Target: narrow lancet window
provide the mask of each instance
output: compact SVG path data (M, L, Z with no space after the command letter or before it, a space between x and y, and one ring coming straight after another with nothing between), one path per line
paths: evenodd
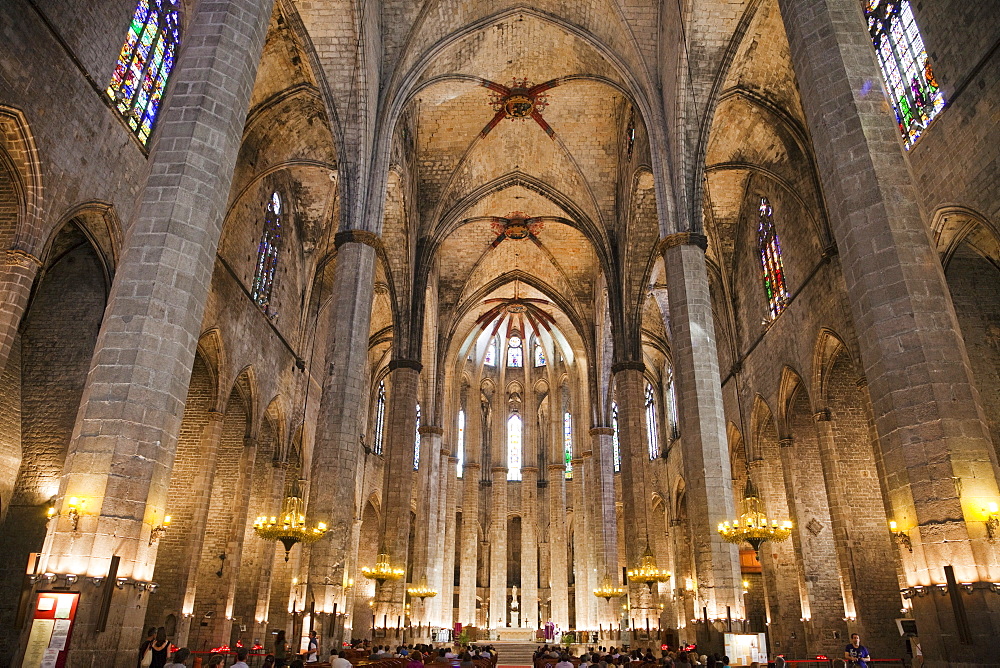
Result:
M380 381L377 394L376 403L374 434L372 449L375 454L381 455L383 450L383 440L385 416L386 394L384 381Z
M523 366L523 350L521 338L515 335L509 338L507 350L507 366L512 367L519 368Z
M519 481L523 478L521 477L522 455L522 418L516 413L510 416L507 422L507 481Z
M572 462L573 454L572 431L572 416L570 412L564 412L564 451L565 477L568 481L573 478L573 467Z
M466 418L464 409L460 409L458 413L457 424L457 439L456 454L457 458L456 469L456 473L459 478L463 477L465 453L465 422Z
M546 366L547 362L543 348L540 344L536 344L534 350L534 367L541 367Z
M619 429L618 408L616 402L612 402L611 411L612 433L613 464L615 474L621 471L621 459L619 435Z
M780 246L773 218L773 210L767 198L761 198L759 209L758 247L762 268L762 273L765 293L769 304L769 314L772 320L787 306L788 298Z
M486 366L495 367L497 363L497 348L495 340L491 340L487 348L484 359L484 363Z
M421 423L421 409L419 403L416 406L416 423L414 448L413 470L419 470L421 439L420 431Z
M651 384L647 382L645 392L645 406L648 450L650 460L656 460L659 456L659 441L657 425L657 416L655 396L654 390Z
M274 191L266 207L264 226L258 249L258 255L252 287L252 297L255 303L265 311L269 316L273 317L278 314L270 308L282 236L282 226L281 222L282 204L279 194Z

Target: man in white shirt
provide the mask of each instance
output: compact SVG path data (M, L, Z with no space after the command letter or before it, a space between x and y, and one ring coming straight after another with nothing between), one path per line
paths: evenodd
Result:
M250 668L246 662L249 652L248 648L238 648L236 651L237 661L233 664L231 668Z
M330 659L331 668L352 668L351 662L346 658L346 654L344 651L340 651L331 655L331 661Z

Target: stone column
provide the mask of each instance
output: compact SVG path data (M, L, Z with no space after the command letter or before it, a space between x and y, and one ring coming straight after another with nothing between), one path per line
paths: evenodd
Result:
M309 469L311 482L307 511L310 521L325 521L330 529L329 536L313 544L308 551L308 582L343 581L345 565L350 557L351 533L357 506L356 481L362 466L360 439L364 430L368 388L368 340L374 284L375 249L378 239L373 233L359 230L349 230L335 235L337 253L333 270L328 336L323 378L323 387L317 419L315 441ZM334 600L316 600L317 609L332 608ZM333 588L327 587L325 595L334 596Z
M1000 629L986 585L1000 566L996 549L986 541L987 504L1000 502L995 455L944 274L918 206L920 201L900 145L901 138L880 86L882 80L859 3L848 0L780 0L779 5L787 31L833 232L836 240L885 468L884 488L898 528L909 536L914 554L903 554L908 584L947 583L946 566L954 570L954 581L980 583L965 597L935 596L914 598L914 615L926 641L922 645L927 665L986 662ZM961 609L952 609L953 601L962 601Z
M392 566L406 567L409 545L411 485L413 478L414 447L416 432L416 408L421 366L419 362L408 360L392 360L389 365L391 379L387 413L385 459L383 483L383 522L380 548L387 550ZM403 616L404 598L407 580L414 577L409 571L402 580L383 582L376 595L376 619L381 620L386 616L390 627L394 627L397 619Z
M415 585L423 578L429 587L436 588L444 551L441 543L443 531L441 502L446 500L446 480L442 478L441 443L443 430L440 426L425 425L420 427L421 443L420 470L414 473L418 518L414 534L416 544L409 547L414 553L414 572L409 576ZM411 600L411 624L427 625L431 620L437 601L437 597L420 600Z
M148 545L152 522L163 516L176 444L223 220L251 92L272 7L272 0L232 0L222 3L201 3L193 10L154 139L147 182L136 217L125 238L65 464L57 501L60 517L51 523L42 559L43 571L106 575L113 554L120 557L119 576L148 580L152 575L157 547ZM101 598L93 586L89 591L83 590L67 660L73 665L129 666L134 663L147 599L137 588L115 589L106 633L95 634ZM67 503L72 496L86 501L78 527L74 529Z
M699 596L707 603L710 616L724 616L729 605L733 617L743 617L740 569L736 547L724 541L716 530L719 523L734 516L735 512L713 316L704 253L707 243L705 237L691 233L679 233L667 237L662 243L669 299L670 331L677 387L680 429L690 535L692 543Z
M523 466L522 471L521 495L522 513L522 529L521 544L522 548L520 608L522 628L538 629L538 567L537 526L538 482L538 468L533 466Z
M574 588L575 618L573 628L580 629L590 629L589 600L593 598L589 584L589 569L588 548L591 542L586 520L585 501L583 487L586 476L582 457L571 458L573 477L569 485L572 502L574 531L573 536L574 560Z
M565 631L569 628L567 551L566 520L566 504L565 463L548 464L548 486L549 508L548 541L549 545L550 569L551 621Z
M464 466L462 485L463 492L462 509L462 525L460 529L460 553L461 557L460 568L459 607L458 622L466 626L474 626L476 622L476 595L479 535L478 529L479 511L480 465L476 462L467 461ZM468 446L474 441L466 440L467 455L474 453ZM467 436L471 436L471 430Z
M490 545L489 625L493 629L507 626L507 507L507 467L494 465L492 469L492 478L489 539ZM497 459L496 451L493 460Z
M9 354L24 314L35 278L41 266L41 261L24 250L6 250L5 264L2 268L3 273L0 277L0 370L5 368Z
M454 628L454 598L455 588L454 575L456 556L455 543L458 539L459 529L456 524L457 495L460 488L456 470L458 458L442 452L442 465L447 486L443 520L444 526L443 561L439 572L436 586L439 592L440 603L437 607L437 622L444 628Z
M614 586L621 586L621 572L618 560L616 500L614 482L613 453L613 429L609 427L593 427L590 431L593 455L592 466L594 473L591 477L590 494L595 497L595 514L596 534L595 567L597 571L598 586L607 575ZM598 616L597 623L600 628L616 628L619 617L619 599L600 600L598 602Z

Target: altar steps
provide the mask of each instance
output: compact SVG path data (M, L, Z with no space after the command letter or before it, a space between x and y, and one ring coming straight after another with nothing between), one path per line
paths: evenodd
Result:
M514 642L494 641L493 644L497 651L498 659L498 663L497 668L502 668L508 666L533 666L533 655L539 645L534 643L524 643Z

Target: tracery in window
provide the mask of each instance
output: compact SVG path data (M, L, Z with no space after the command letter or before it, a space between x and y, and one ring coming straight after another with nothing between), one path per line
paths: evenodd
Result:
M659 456L659 439L658 435L655 393L651 384L647 382L645 392L645 405L648 451L650 460L656 460Z
M414 448L413 470L419 470L421 438L420 432L421 420L421 409L419 403L416 406L416 423Z
M258 255L252 287L252 298L257 305L264 309L267 314L273 316L277 314L269 308L271 301L281 242L282 232L281 218L282 204L279 194L274 191L266 207L264 226L258 249Z
M523 366L523 350L521 338L515 335L509 338L507 350L507 366L519 368Z
M544 351L541 345L536 343L534 350L534 367L541 367L546 366L547 362Z
M898 127L908 147L916 140L945 106L945 99L936 81L920 32L913 15L909 0L863 0L868 27L895 113Z
M497 348L495 340L491 340L487 348L484 359L484 363L486 366L495 367L497 363Z
M759 212L758 247L762 268L762 273L765 293L768 301L770 318L774 318L787 306L788 294L786 286L780 245L773 219L773 210L767 198L763 196L760 201Z
M572 458L573 454L572 439L572 414L568 411L564 413L564 452L565 474L565 478L569 480L573 478L573 473Z
M522 420L518 413L514 413L509 418L507 422L507 481L519 481L523 478L521 477L522 455Z
M381 455L383 450L383 440L385 416L386 394L384 381L380 381L377 394L374 430L374 435L372 449L375 454Z
M457 419L458 424L457 431L457 439L456 454L457 457L456 470L457 475L460 479L463 475L465 450L465 410L460 408Z
M613 464L615 473L620 472L621 466L621 459L619 433L618 406L616 402L612 402L611 409L612 434Z
M119 56L118 62L106 92L115 107L141 142L146 145L153 128L168 78L173 67L180 39L179 28L178 3L167 0L139 0Z

